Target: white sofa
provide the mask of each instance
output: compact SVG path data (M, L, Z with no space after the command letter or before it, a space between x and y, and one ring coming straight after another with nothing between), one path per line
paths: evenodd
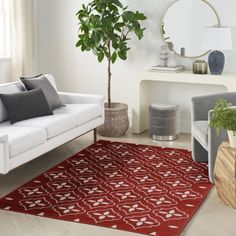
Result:
M11 125L8 119L6 110L1 101L0 102L0 174L6 174L11 170L29 161L34 159L59 146L64 144L89 131L94 130L96 138L96 128L104 123L104 96L98 95L91 95L72 93L58 92L62 102L67 105L54 111L54 115L35 118L21 121ZM11 93L20 92L24 90L21 82L17 82L0 85L0 93ZM56 85L53 76L48 74L46 76L56 89Z

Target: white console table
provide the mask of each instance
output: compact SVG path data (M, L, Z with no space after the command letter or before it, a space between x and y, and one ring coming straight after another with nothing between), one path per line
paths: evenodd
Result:
M139 77L135 81L133 85L133 89L132 93L133 97L132 124L132 132L137 134L141 133L147 129L148 125L148 109L149 105L153 102L167 102L178 103L178 99L182 99L180 103L183 103L182 118L186 120L181 123L187 123L185 127L181 128L183 132L188 132L190 128L190 113L191 97L205 94L209 94L217 92L234 91L236 92L236 74L226 74L218 76L211 75L209 74L205 75L201 75L193 74L189 71L178 73L164 73L153 71L146 71L141 73ZM155 93L157 94L155 98ZM184 118L188 117L188 119Z

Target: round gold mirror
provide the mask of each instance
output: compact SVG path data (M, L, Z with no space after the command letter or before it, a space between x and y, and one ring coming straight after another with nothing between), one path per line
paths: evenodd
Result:
M205 27L210 26L220 26L219 18L215 10L209 3L204 0L177 0L169 6L162 20L161 25L161 30L164 41L166 42L170 49L174 51L178 55L185 57L192 58L201 57L209 52L202 48L202 37Z

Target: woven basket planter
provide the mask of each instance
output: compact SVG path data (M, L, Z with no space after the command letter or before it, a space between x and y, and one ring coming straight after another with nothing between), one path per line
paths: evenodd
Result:
M125 134L129 127L128 112L128 105L121 103L112 103L110 108L107 107L107 104L105 104L105 121L104 125L100 126L98 129L98 134L102 136L111 137L117 137L121 136Z

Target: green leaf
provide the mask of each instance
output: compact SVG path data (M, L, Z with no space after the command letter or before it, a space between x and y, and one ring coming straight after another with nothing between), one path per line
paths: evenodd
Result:
M81 28L80 28L82 32L88 33L89 31L89 27L86 25L85 24L81 25Z
M83 43L83 42L84 41L80 40L76 43L76 47L80 47Z
M82 52L86 50L86 46L84 44L81 46L81 50Z
M110 10L114 11L118 11L118 8L114 5L110 5L109 8Z
M115 52L113 52L112 56L111 60L112 58L112 64L114 64L117 59L117 53Z
M139 28L135 30L135 34L137 35L138 39L141 39L143 36L144 29L139 29Z
M130 11L124 11L122 15L123 20L126 22L133 23L135 20L136 22L136 14L134 12Z
M80 10L76 13L76 17L77 16L83 13L84 11L85 10Z
M103 61L104 57L104 52L102 51L101 50L98 54L98 61L101 62Z
M141 29L140 24L138 21L134 21L133 24L134 28L137 29Z
M126 60L127 59L126 52L127 51L122 50L118 52L119 57L123 60Z
M121 8L123 8L123 7L122 3L118 0L112 0L113 3L117 6Z
M114 49L118 49L119 45L116 39L112 41L112 46Z
M124 6L126 7L123 7L123 11L127 10L128 8L128 6Z
M126 48L126 43L124 41L120 41L119 44L120 51L121 50L123 50L123 52Z
M123 28L125 25L125 23L123 22L118 22L120 23L116 23L114 26L114 28L120 32L121 32Z
M142 21L146 20L147 18L144 14L137 11L136 14L136 19Z
M96 32L95 35L95 42L98 43L100 42L101 38L101 36L99 32Z

